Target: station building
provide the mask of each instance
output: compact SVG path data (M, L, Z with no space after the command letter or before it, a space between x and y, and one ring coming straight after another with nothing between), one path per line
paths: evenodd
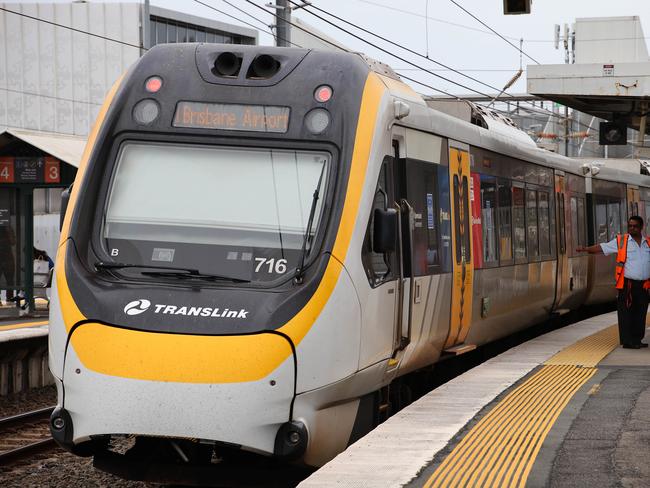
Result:
M67 3L0 3L0 146L0 284L1 316L18 314L20 310L6 302L16 293L24 294L33 311L33 265L34 248L45 251L54 259L59 237L59 213L62 190L73 182L89 132L110 87L148 48L160 43L187 42L209 42L253 45L259 43L257 30L134 2L112 3L71 2Z

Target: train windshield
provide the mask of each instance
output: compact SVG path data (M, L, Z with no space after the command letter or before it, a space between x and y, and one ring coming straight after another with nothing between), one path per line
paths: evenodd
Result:
M300 261L311 208L316 207L306 247L309 251L322 219L323 200L326 193L330 155L325 152L165 144L127 143L121 148L104 214L102 235L112 261L132 265L154 266L165 269L186 269L247 281L270 281L295 270ZM313 196L318 187L320 197L316 202Z

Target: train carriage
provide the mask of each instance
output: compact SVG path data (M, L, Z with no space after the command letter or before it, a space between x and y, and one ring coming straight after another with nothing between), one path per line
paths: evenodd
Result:
M576 246L619 233L627 215L650 204L650 178L603 169L601 173L535 147L531 140L494 114L476 110L472 121L463 121L433 110L389 69L360 55L277 48L199 44L156 45L112 88L93 130L66 209L57 259L50 318L50 368L57 382L58 406L51 418L52 435L65 448L79 454L106 456L111 436L136 437L135 446L124 455L111 454L115 463L137 461L144 452L161 454L161 462L209 463L211 456L240 450L314 466L322 465L371 428L388 408L387 389L404 375L437 362L446 355L462 353L584 304L613 300L613 263L573 252Z

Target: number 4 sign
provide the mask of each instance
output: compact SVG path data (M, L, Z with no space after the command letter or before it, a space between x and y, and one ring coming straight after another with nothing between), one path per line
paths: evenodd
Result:
M14 163L13 158L8 158L0 158L0 183L14 183Z
M50 157L45 157L45 166L44 183L60 183L61 179L60 170L60 163L57 159Z

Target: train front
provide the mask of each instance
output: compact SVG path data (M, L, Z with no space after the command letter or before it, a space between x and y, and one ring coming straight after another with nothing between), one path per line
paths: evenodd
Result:
M300 343L319 321L329 321L330 333L343 344L358 343L360 313L355 291L343 268L361 193L352 184L363 180L375 115L362 115L362 100L379 101L379 90L365 62L358 56L312 52L306 50L196 44L159 45L148 52L114 87L98 117L68 204L58 255L50 321L50 366L58 387L58 406L51 419L52 436L65 448L80 455L105 453L112 437L126 436L135 441L126 456L209 462L215 448L250 451L286 459L302 458L309 444L310 426L293 412L296 393L328 384L356 371L359 348L344 346L332 351L313 351L314 362L300 355ZM334 373L327 371L326 357L333 361Z

